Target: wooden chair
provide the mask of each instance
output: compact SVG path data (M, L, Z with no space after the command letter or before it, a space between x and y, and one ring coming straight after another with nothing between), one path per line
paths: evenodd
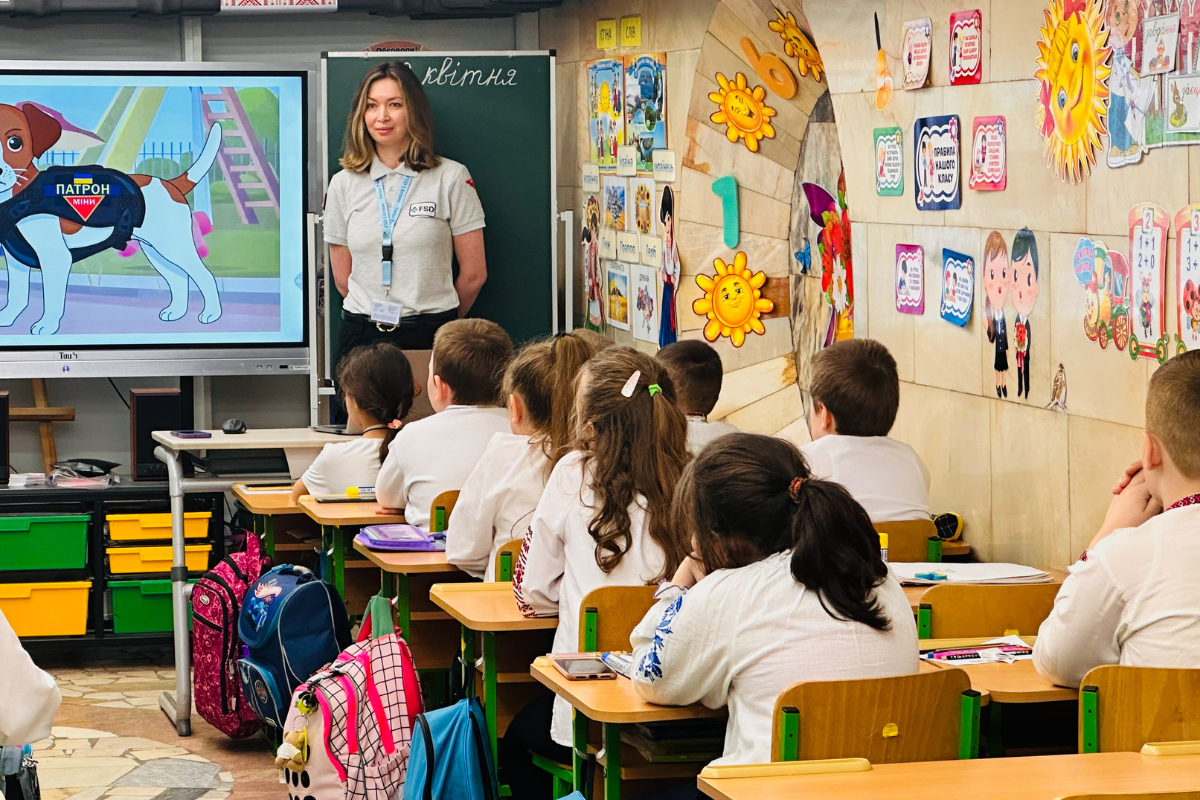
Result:
M459 496L459 490L453 490L440 493L436 496L431 504L430 513L430 532L441 532L447 529L451 514Z
M1079 708L1079 748L1082 753L1099 752L1140 751L1144 744L1151 742L1168 742L1200 739L1200 669L1164 669L1106 665L1090 670L1082 681Z
M1041 623L1049 616L1061 583L992 585L950 584L935 586L923 594L918 611L918 634L921 639L936 638L997 637L1013 631L1025 636L1036 635Z
M772 761L782 761L866 758L871 764L974 758L979 750L980 693L971 689L970 678L962 669L944 669L890 678L806 682L790 686L777 699L774 712L775 724L772 737Z
M889 538L888 560L894 562L942 562L942 544L933 521L929 518L903 521L873 523L877 533L887 533Z
M1076 794L1061 796L1056 800L1200 800L1200 791L1181 791L1177 792L1142 793L1120 794Z
M497 552L494 573L496 582L510 582L524 541L523 537L519 537L508 542L500 547Z

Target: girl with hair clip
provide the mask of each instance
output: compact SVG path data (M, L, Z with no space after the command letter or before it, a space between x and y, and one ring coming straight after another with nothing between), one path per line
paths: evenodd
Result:
M681 706L699 702L711 708L730 708L723 755L714 764L768 763L774 703L782 691L796 682L909 675L918 671L918 641L913 615L901 587L880 557L879 539L864 509L838 484L813 478L802 455L791 443L770 436L736 433L715 440L687 467L674 498L681 529L693 533L694 550L657 593L658 601L631 635L634 671L631 677L639 694L649 702ZM660 797L697 797L694 784Z
M592 344L573 332L528 345L511 361L504 378L512 434L496 433L461 490L446 536L447 561L476 578L493 581L496 552L505 542L524 536L552 468L569 451L572 438L570 423L576 374L594 352Z
M327 444L291 490L293 503L302 495L342 494L350 487L374 487L382 463L418 391L409 362L400 348L386 341L377 341L354 349L341 360L337 372L337 383L341 387L350 424L362 430L361 437L338 443Z
M556 463L539 502L514 575L514 593L525 616L559 616L552 652L578 651L578 618L583 597L596 588L615 585L644 585L674 573L686 554L675 535L671 517L671 497L688 458L686 420L676 405L675 389L665 367L652 357L625 346L613 346L595 355L580 372L575 403L575 449ZM550 796L550 776L532 765L530 751L569 764L571 737L570 705L547 694L535 700L515 717L504 737L500 760L513 797L533 799Z

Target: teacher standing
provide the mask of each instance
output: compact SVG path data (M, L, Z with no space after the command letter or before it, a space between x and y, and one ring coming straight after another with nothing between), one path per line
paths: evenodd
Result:
M483 235L484 213L467 167L435 154L432 112L415 73L400 61L380 63L363 77L355 93L343 140L342 169L331 178L324 204L324 239L329 245L333 280L344 301L336 353L338 361L354 347L383 339L406 349L431 349L437 328L469 311L487 277ZM456 257L460 271L455 281L452 264Z

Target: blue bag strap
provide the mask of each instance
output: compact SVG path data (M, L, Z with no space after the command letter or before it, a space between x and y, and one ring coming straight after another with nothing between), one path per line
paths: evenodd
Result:
M431 732L426 717L425 713L417 715L414 721L414 730L420 730L426 751L426 773L422 796L424 800L433 800L432 788L435 775L435 762L434 745Z

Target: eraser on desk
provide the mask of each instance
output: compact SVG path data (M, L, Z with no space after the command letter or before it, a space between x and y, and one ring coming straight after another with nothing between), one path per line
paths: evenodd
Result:
M933 572L927 572L923 573L916 573L914 577L923 580L946 580L947 576L943 573Z
M353 498L357 498L359 495L359 488L355 486L351 486L346 488L346 496Z

